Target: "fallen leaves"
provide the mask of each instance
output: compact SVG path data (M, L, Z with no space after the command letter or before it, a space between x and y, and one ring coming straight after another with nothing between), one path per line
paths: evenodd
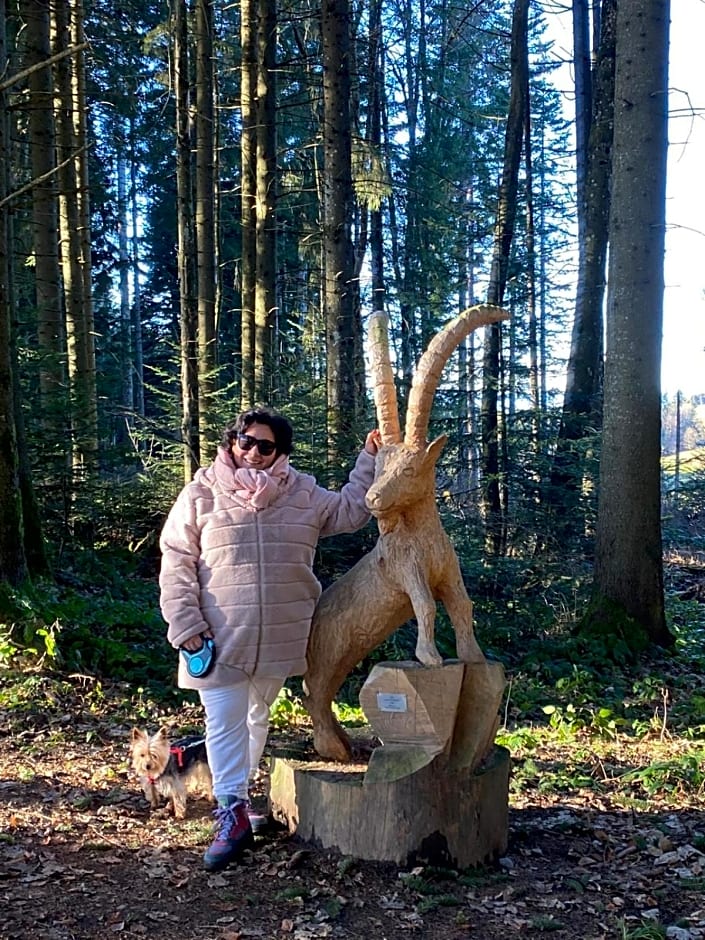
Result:
M57 725L24 729L20 736L7 730L0 754L0 899L4 913L0 929L1 940L40 937L46 940L93 940L97 937L206 940L404 940L408 937L497 940L551 937L560 940L611 940L649 926L663 926L670 940L705 940L705 824L701 799L649 799L632 806L618 787L624 766L641 767L647 759L631 743L617 742L611 755L585 762L604 780L604 788L548 793L537 787L511 796L510 843L505 857L483 871L443 872L421 863L407 870L348 857L300 843L280 829L260 838L241 864L212 875L201 871L201 857L211 819L208 805L193 801L184 823L149 812L140 790L128 775L123 731L97 720L61 725L64 744L56 746ZM541 756L547 762L569 764L571 756L554 747ZM655 744L664 760L676 747L667 740Z

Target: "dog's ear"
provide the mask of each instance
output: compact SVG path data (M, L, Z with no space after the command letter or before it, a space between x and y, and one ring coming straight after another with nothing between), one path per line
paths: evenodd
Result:
M169 733L166 726L162 726L159 730L156 736L157 738L161 738L168 741L169 737Z
M133 728L131 734L131 740L133 744L144 740L148 737L146 732L138 728Z

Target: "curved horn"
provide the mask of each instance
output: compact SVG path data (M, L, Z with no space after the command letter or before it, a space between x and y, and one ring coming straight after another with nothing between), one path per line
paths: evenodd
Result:
M443 370L448 360L455 349L469 333L480 327L510 318L509 312L497 306L483 304L469 308L447 324L441 331L434 336L418 363L414 373L408 401L404 440L408 446L416 448L425 448L433 399Z
M394 377L390 359L388 332L388 317L382 311L370 315L368 329L370 362L375 406L378 424L383 444L394 444L401 442L401 434Z

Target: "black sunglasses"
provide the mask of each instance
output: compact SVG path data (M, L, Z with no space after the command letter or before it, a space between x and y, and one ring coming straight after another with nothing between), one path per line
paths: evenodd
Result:
M245 434L237 434L237 440L238 446L244 451L248 451L256 446L261 456L265 457L273 454L276 450L276 443L266 439L261 439Z

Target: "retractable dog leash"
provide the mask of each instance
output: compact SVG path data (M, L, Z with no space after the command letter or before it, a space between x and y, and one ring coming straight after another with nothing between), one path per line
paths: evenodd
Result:
M213 667L215 662L215 644L212 638L208 637L202 636L202 646L197 650L192 652L182 647L180 651L184 659L187 671L192 678L202 678L209 674Z

